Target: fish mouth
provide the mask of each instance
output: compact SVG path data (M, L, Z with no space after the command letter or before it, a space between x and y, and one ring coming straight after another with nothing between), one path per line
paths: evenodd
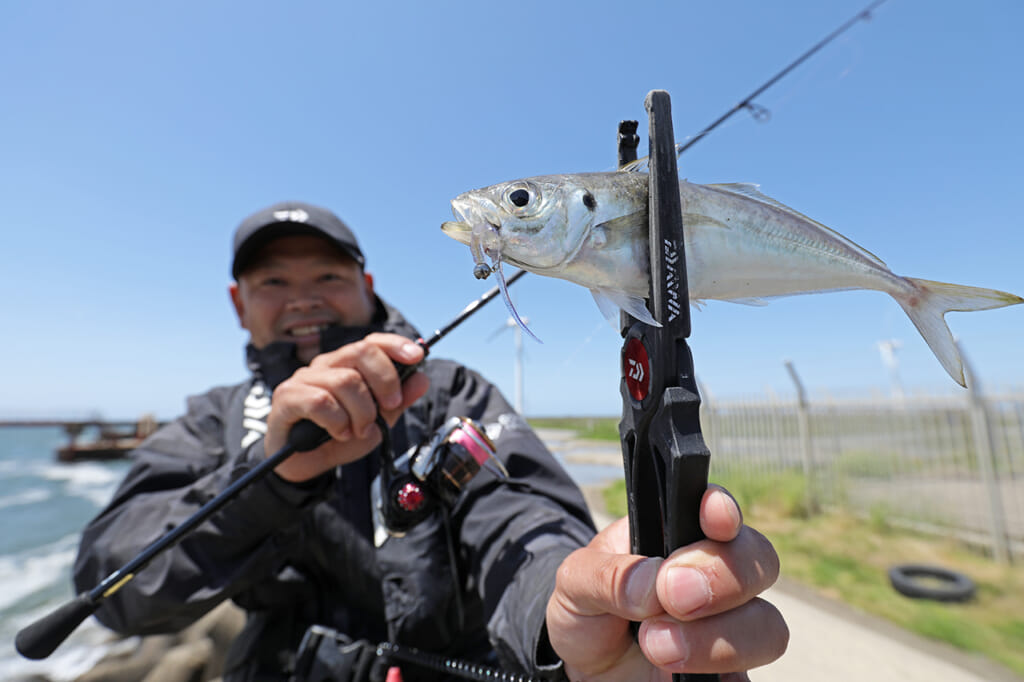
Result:
M469 246L475 263L474 274L478 279L486 279L500 262L503 243L502 234L502 213L492 200L471 192L460 195L451 201L452 212L458 220L442 224L442 230L448 235ZM486 262L489 257L491 264Z
M496 207L489 201L462 194L451 201L451 209L456 220L442 223L441 229L447 235L466 245L473 245L474 235L478 236L485 232L496 234L500 233L501 220Z
M472 237L472 227L468 224L464 222L452 221L448 221L441 224L441 230L447 235L464 244L469 245Z
M501 214L497 207L492 201L478 197L473 197L463 194L450 201L453 214L456 218L458 223L464 224L471 230L476 226L486 226L496 231L500 231L502 222Z
M458 220L442 223L441 228L444 233L462 243L469 245L475 265L473 273L477 279L485 279L493 273L497 276L499 288L509 313L521 329L531 337L540 342L520 317L513 304L507 290L507 284L501 268L503 239L502 232L502 215L497 205L491 199L471 193L460 195L451 201L452 213ZM491 263L485 262L489 258Z

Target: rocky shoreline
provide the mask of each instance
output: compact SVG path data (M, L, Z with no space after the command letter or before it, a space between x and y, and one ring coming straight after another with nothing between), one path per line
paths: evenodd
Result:
M221 678L226 654L231 642L241 630L245 619L244 612L231 602L225 602L192 625L176 634L156 635L123 640L127 646L115 646L90 671L76 678L75 682L212 682ZM39 677L35 682L50 682L49 678Z

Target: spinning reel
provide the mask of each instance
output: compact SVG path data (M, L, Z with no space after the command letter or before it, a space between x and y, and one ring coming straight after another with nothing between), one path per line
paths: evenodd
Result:
M381 475L372 483L371 494L376 532L375 542L379 546L386 538L381 531L391 536L400 537L440 508L449 512L464 488L482 469L486 469L501 480L508 480L509 474L496 455L496 448L481 425L467 417L452 417L425 442L415 446L399 457L388 462L388 452L382 452Z

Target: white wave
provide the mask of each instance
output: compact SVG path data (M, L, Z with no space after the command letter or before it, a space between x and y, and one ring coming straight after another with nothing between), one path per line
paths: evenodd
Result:
M117 486L124 474L123 471L115 470L100 464L84 463L77 463L68 465L46 466L38 474L46 479L66 482L66 490L67 494L81 497L88 500L99 507L104 507L110 501Z
M14 555L0 556L0 610L6 609L38 591L62 582L70 587L70 568L76 556L78 535L68 535L51 544Z
M4 497L0 497L0 509L8 507L31 504L45 501L53 497L52 491L41 488L31 488L15 494Z
M56 465L45 466L39 473L44 478L51 480L57 480L66 481L73 484L88 485L104 485L119 479L122 475L100 464L84 463Z

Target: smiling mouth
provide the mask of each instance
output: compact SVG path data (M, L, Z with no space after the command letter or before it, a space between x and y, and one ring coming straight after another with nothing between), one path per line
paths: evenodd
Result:
M319 335L329 327L329 324L326 323L322 324L318 324L299 326L294 327L285 331L285 335L294 338L307 337L313 335Z

